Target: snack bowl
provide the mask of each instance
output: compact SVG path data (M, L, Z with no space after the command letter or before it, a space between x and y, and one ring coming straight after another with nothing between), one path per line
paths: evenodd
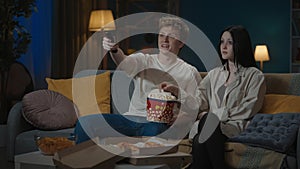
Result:
M37 145L40 152L45 155L53 155L57 152L64 149L71 147L75 145L75 140L73 136L69 137L60 137L52 136L35 136L35 140L36 144Z
M147 98L147 120L150 121L162 123L169 123L173 121L173 117L177 115L179 111L179 105L180 105L175 96L168 92L159 91L155 90L150 93Z

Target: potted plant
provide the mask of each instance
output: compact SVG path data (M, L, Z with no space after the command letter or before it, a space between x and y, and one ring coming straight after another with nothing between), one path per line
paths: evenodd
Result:
M31 42L31 35L21 23L21 19L30 17L33 11L37 11L36 4L36 0L1 0L0 3L0 64L0 123L3 123L3 121L6 121L8 109L7 104L6 92L9 68L21 55L27 53L28 46Z

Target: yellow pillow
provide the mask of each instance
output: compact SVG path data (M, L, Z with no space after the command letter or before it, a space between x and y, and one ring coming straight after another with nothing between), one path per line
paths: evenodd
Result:
M76 105L78 109L78 116L82 116L91 114L104 113L110 113L110 72L108 71L101 74L84 77L79 78L61 79L54 79L46 78L48 85L48 90L56 91L56 92L60 93L68 98L73 101ZM73 89L73 94L72 92Z
M270 114L283 113L283 112L290 113L288 112L295 113L300 113L300 96L289 95L271 94L267 94L266 96L265 94L263 105L261 111L260 109L260 113Z

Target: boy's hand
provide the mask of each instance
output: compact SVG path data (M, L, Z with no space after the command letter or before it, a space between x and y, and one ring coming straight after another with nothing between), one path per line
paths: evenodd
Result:
M159 89L164 91L169 92L177 98L178 98L179 89L178 86L176 86L172 84L165 82L161 82L163 83L159 84Z
M108 51L112 50L113 51L117 50L118 46L117 44L110 39L106 37L103 37L103 42L102 40L103 44L102 42L103 46L103 48Z

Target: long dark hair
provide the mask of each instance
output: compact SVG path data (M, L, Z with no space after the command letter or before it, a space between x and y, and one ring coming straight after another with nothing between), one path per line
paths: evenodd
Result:
M238 63L244 67L257 67L254 56L251 40L248 32L243 26L239 25L228 26L225 30L223 30L220 36L220 40L218 48L218 53L223 65L229 61L224 59L223 60L220 49L221 42L221 38L224 32L228 31L231 35L233 40L233 43L234 62L237 66Z

